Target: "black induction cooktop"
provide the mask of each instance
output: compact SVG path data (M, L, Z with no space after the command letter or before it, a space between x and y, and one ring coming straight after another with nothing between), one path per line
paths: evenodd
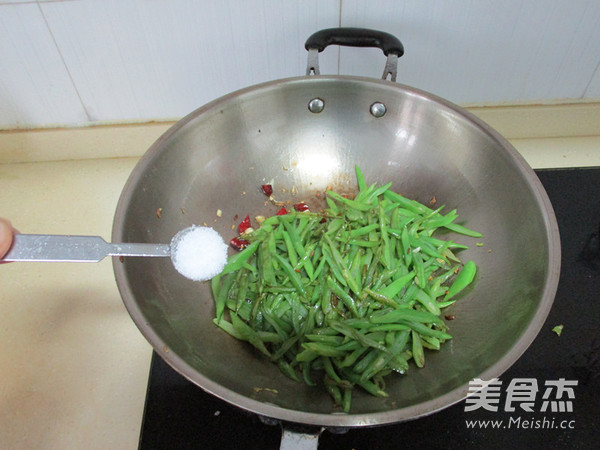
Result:
M518 361L480 396L479 405L474 400L460 403L430 416L405 423L369 428L323 431L319 440L319 449L395 449L404 447L460 449L471 448L572 448L599 448L600 442L600 284L600 168L536 170L550 198L558 220L562 246L562 266L557 295L546 322L536 339ZM228 404L206 393L171 369L161 358L153 354L140 440L140 449L278 449L281 437L281 426ZM563 325L561 334L555 327Z

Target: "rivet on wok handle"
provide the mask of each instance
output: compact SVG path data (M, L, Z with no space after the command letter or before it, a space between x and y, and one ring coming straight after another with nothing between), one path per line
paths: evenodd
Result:
M404 54L404 48L401 42L395 36L381 31L359 28L340 27L321 30L311 35L306 41L305 46L309 53L308 56L306 75L319 75L320 73L318 62L318 53L324 50L328 45L335 45L359 47L375 47L380 48L387 57L387 60L382 79L388 79L388 75L392 82L396 80L398 58Z
M385 105L383 103L379 102L374 102L370 107L370 112L374 117L379 118L384 116L387 110Z
M308 104L308 108L311 112L315 113L319 113L323 111L324 107L324 102L322 99L318 98L313 98Z

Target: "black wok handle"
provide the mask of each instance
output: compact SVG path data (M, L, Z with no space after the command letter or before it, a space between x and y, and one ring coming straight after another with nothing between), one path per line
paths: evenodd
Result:
M398 58L404 54L404 47L400 40L388 33L376 30L361 28L340 27L336 28L323 29L312 34L305 43L305 47L308 51L308 59L306 75L319 75L318 53L322 52L328 45L335 45L357 47L374 47L382 50L387 59L382 78L385 80L390 76L391 81L396 81L397 67Z
M306 50L316 49L321 53L327 46L334 45L357 47L371 47L380 48L387 57L391 53L401 57L404 53L404 47L400 40L391 34L381 31L362 28L342 27L336 28L323 29L314 33L306 40L305 45Z

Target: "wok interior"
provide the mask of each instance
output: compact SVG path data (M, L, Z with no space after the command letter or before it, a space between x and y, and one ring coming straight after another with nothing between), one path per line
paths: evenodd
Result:
M447 313L457 317L448 323L453 338L438 352L426 351L426 368L418 369L412 364L407 376L391 375L387 380L388 399L380 399L358 391L353 395L352 414L345 416L332 415L332 400L324 390L293 382L247 344L235 340L212 324L214 309L208 283L191 282L178 274L167 259L131 258L115 263L116 277L126 305L138 326L160 355L199 386L246 409L287 420L319 424L367 425L408 419L440 409L465 397L469 380L484 375L497 376L518 358L535 336L550 307L553 298L551 272L552 223L533 174L497 135L453 106L424 93L392 83L344 77L319 77L286 80L248 89L216 101L183 119L151 148L133 172L125 188L116 214L113 240L167 243L177 231L193 224L213 226L227 241L237 234L232 228L246 215L272 215L278 210L260 191L260 186L273 180L275 198L316 205L315 194L332 185L338 192L355 190L354 165L361 167L368 183L393 181L393 189L427 204L434 197L438 206L459 210L459 222L484 233L483 239L448 235L471 248L460 253L461 259L473 259L480 269L475 285ZM368 109L375 100L385 103L388 112L381 118L372 117ZM316 115L306 107L315 96L325 100L325 109Z

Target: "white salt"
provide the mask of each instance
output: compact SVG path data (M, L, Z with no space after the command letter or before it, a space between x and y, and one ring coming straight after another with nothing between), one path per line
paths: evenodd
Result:
M175 268L179 273L187 278L197 281L203 281L212 278L220 273L223 269L227 261L227 246L221 236L213 229L209 227L202 227L194 225L179 232L174 236L171 242L171 259Z

